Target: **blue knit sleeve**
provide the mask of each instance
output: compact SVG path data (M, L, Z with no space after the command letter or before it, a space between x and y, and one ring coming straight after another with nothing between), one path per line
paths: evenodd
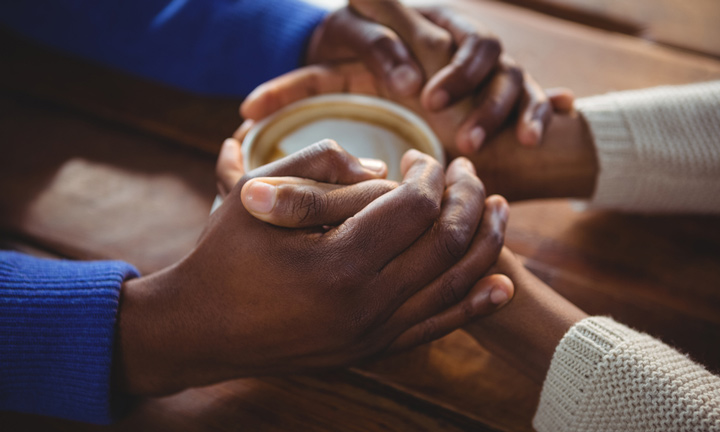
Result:
M325 15L326 11L298 0L32 0L0 1L0 25L47 45L147 78L203 94L226 96L244 96L262 82L298 67L301 62L305 46L313 30Z
M78 262L35 258L15 252L0 251L0 409L59 417L91 423L108 423L123 410L125 401L122 397L111 400L111 368L116 318L121 284L128 278L137 277L139 273L130 264L116 261Z

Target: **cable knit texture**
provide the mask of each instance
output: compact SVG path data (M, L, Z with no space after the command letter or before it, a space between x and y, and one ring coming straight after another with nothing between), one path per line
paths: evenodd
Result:
M40 259L13 252L0 252L0 409L47 415L94 423L107 423L125 410L128 401L118 394L111 396L111 365L120 288L124 280L139 275L130 264L116 261L80 262Z
M539 406L533 423L538 432L650 431L665 432L681 431L720 432L720 379L675 350L647 335L633 330L606 317L590 317L576 324L564 337L556 349L542 392Z
M613 93L578 100L576 106L588 122L597 148L600 170L595 193L590 206L596 208L609 208L626 211L642 212L703 213L720 213L720 82L715 82Z

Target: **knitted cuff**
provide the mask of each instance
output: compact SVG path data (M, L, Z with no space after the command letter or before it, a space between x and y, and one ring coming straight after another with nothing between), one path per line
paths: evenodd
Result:
M0 409L59 417L91 423L109 423L117 412L123 409L123 397L111 401L111 369L116 319L121 285L126 278L138 277L138 272L129 264L116 261L92 262L80 262L40 259L13 252L0 252Z
M720 82L670 87L660 87L607 94L578 100L576 106L587 121L594 140L600 168L595 193L590 203L591 207L637 212L720 213L720 147L717 140L720 135Z
M561 341L555 351L542 391L539 406L533 421L534 426L539 432L550 431L560 432L577 430L577 419L584 416L580 414L586 409L593 390L597 367L611 351L620 344L642 335L606 317L590 317L581 321L571 328Z
M720 379L672 348L649 336L630 329L608 318L592 317L581 321L571 328L557 347L543 388L533 426L540 432L600 431L619 430L627 431L706 432L720 432Z
M644 174L638 171L638 167L642 166L639 156L635 152L634 141L631 131L622 115L621 110L614 95L603 95L578 100L575 107L583 116L589 125L595 144L600 170L597 180L596 187L590 206L599 208L606 207L617 207L625 203L636 201L639 188L638 180Z

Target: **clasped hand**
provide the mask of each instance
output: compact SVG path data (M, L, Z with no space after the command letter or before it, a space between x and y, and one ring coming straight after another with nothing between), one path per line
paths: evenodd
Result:
M497 309L512 296L512 285L497 282L500 274L481 279L501 251L508 212L507 204L500 196L486 199L483 187L466 158L455 159L445 174L437 161L417 151L409 151L402 160L403 181L398 184L381 178L387 168L377 162L364 164L331 141L324 141L242 177L210 220L195 249L178 264L155 274L125 283L119 321L120 384L129 392L139 394L163 394L233 378L294 372L349 364L381 352L392 352L428 342ZM303 226L292 230L275 225Z

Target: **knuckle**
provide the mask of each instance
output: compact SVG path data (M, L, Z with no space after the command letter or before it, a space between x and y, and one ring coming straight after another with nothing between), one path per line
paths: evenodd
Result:
M314 144L317 153L322 156L328 158L332 159L337 157L338 153L342 153L344 151L337 142L331 139L324 139Z
M475 315L476 314L475 309L472 304L468 301L464 301L459 304L460 309L461 313L464 318L464 322L469 322Z
M438 243L438 255L445 258L451 262L456 262L461 259L464 255L471 238L470 227L464 224L442 222L437 225Z
M309 219L311 220L324 213L327 206L324 197L316 191L312 190L302 190L298 199L294 201L292 213L296 220L303 223Z
M444 309L457 303L461 300L462 288L462 282L456 273L450 273L445 277L443 278L439 290L439 303Z
M423 187L415 183L409 183L405 185L410 197L409 200L411 204L410 207L417 217L429 223L435 220L439 215L441 210L440 203L433 199L428 191Z
M435 318L431 318L422 323L421 325L420 340L420 344L424 344L428 343L432 341L436 338L439 331L439 327L437 322Z
M308 163L318 165L323 171L327 173L327 182L332 183L337 183L338 179L349 169L350 161L348 154L336 141L330 139L326 139L314 144L316 150L309 155Z
M358 55L364 60L368 67L376 73L385 74L391 71L397 62L401 62L405 60L403 53L402 42L394 33L387 29L378 31L374 30L369 34L365 36L368 40L366 45Z
M480 54L481 50L490 48L485 45L485 40L475 33L473 33L465 36L463 43L473 54ZM469 58L472 59L472 57Z
M484 201L485 197L485 188L484 184L477 175L467 175L457 181L456 185L461 189L464 196L473 197L478 197L479 201Z
M434 32L429 34L425 33L418 33L416 36L416 42L426 50L429 52L444 53L448 53L452 51L453 45L453 41L449 34L442 32Z

